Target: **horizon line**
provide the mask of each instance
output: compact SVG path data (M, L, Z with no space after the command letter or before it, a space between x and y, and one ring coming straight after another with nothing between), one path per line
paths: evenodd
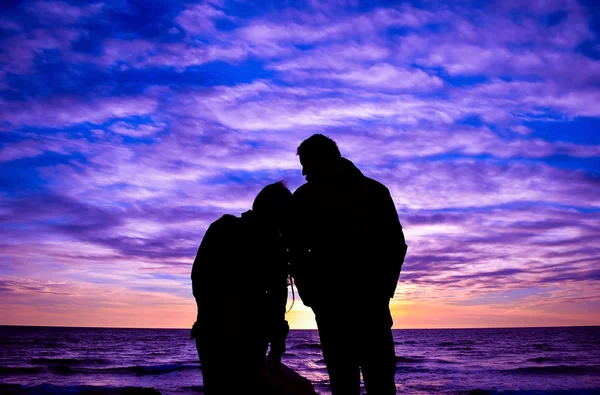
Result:
M428 328L392 328L392 330L464 330L487 329L532 329L555 328L589 328L600 327L600 323L595 325L565 325L543 326L517 326L495 327L450 327ZM5 327L16 327L39 328L61 328L84 329L137 329L166 330L191 330L191 328L146 327L125 327L91 326L73 326L51 325L24 325L0 324L0 328ZM300 328L296 329L290 328L289 331L317 331L317 328L312 329L304 328Z

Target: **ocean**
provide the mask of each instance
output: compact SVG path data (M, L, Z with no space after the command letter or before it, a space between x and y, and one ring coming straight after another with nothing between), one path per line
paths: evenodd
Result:
M582 395L600 394L600 327L562 327L558 328L466 329L430 330L394 330L397 358L396 381L399 394L468 394L473 395L504 394L543 395L575 394ZM109 394L121 387L140 388L153 388L164 394L202 394L202 380L197 354L188 330L28 327L0 326L0 394ZM288 350L282 359L285 364L310 380L320 394L329 394L328 377L323 361L317 331L292 330L288 339ZM235 379L236 371L243 369L232 356L231 376Z

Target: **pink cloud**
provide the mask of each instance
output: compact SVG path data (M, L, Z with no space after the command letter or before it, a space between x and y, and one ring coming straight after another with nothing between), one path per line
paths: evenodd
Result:
M0 277L0 284L7 285L2 295L3 307L7 313L2 323L10 325L39 325L40 321L47 325L87 326L96 327L161 327L188 328L192 326L196 310L193 298L174 295L168 292L157 290L153 292L132 290L123 285L109 284L95 284L77 281L27 279ZM169 317L169 323L165 324L164 317Z

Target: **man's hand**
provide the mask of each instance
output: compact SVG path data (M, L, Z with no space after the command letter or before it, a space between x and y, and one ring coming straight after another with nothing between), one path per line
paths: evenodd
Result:
M268 368L272 370L279 370L281 364L281 360L282 354L279 352L271 350L268 355L267 362Z

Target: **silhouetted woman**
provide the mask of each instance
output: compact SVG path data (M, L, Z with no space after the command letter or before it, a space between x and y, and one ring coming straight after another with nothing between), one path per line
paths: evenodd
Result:
M288 325L285 319L288 268L285 248L281 235L283 220L292 194L282 182L265 186L256 197L251 210L244 213L239 217L225 215L210 225L198 250L192 271L193 293L197 303L198 315L192 331L201 361L205 395L261 393L261 373L269 344L268 364L279 367L288 331Z

